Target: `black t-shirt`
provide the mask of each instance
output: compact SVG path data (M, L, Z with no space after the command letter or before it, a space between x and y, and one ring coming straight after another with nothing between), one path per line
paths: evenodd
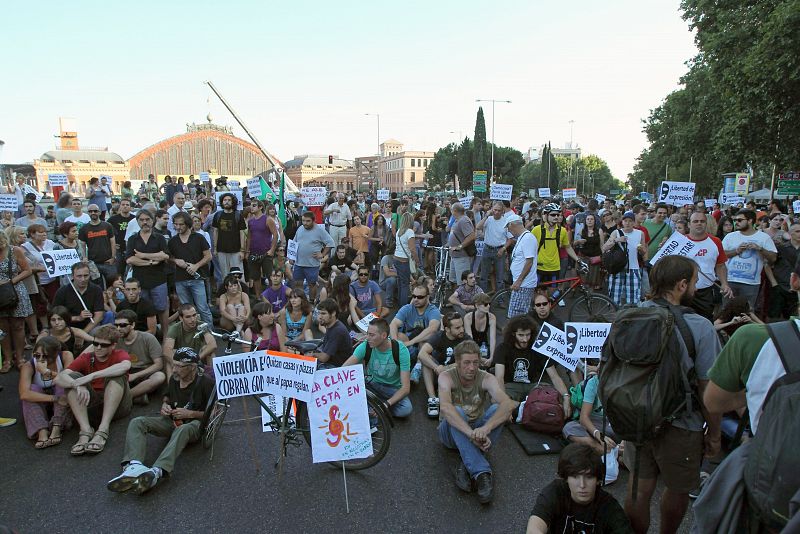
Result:
M557 317L552 311L548 317L544 319L540 319L534 310L530 310L528 314L533 320L534 324L533 337L535 339L541 329L542 325L546 322L551 325L561 330L565 330L565 325L563 320Z
M112 226L114 233L116 244L120 250L125 251L126 249L125 243L126 243L125 237L128 225L131 220L136 217L130 212L127 217L124 217L120 214L116 214L107 219L107 222Z
M494 360L495 364L501 364L505 365L504 372L504 383L511 383L513 382L531 384L536 384L542 375L542 382L550 382L549 377L543 375L543 370L551 365L550 359L535 352L530 348L520 348L503 342L497 346Z
M168 253L167 242L163 235L153 232L148 239L147 244L142 240L140 232L131 236L127 243L126 258L133 256L135 250L145 253L150 253L161 252ZM139 281L142 289L152 289L162 284L166 283L166 276L163 261L154 265L140 266L133 266L133 277Z
M184 243L179 234L169 239L168 246L168 250L173 259L181 259L189 263L194 264L202 260L204 251L209 250L209 246L207 241L201 234L191 232L186 243ZM176 266L175 271L175 282L195 279L184 269ZM206 279L209 275L208 263L200 268L198 272Z
M329 355L329 359L328 364L339 367L353 354L353 343L348 328L340 321L338 320L333 326L328 328L323 339L322 345L320 347L320 351Z
M88 254L88 258L96 263L102 263L110 259L115 256L115 251L111 249L111 239L114 235L113 227L108 223L104 221L99 221L97 225L90 223L86 224L81 227L79 231L79 239L87 244Z
M552 482L542 489L537 498L531 514L542 519L548 525L548 532L570 534L628 534L633 532L628 519L619 503L599 486L596 490L595 499L587 505L580 505L572 500L568 484L565 480L557 479Z
M84 308L74 289L70 284L59 288L56 293L53 304L55 306L59 305L64 306L69 310L71 316L78 316ZM93 313L104 310L103 290L98 286L90 282L86 290L81 296L89 311ZM88 318L77 322L69 321L69 325L75 327L85 329L90 322Z
M471 338L465 335L463 338L455 339L449 339L444 331L438 331L425 342L430 344L433 350L432 355L437 362L442 365L447 365L454 362L454 347L465 340L470 340Z
M148 331L147 319L150 317L154 317L157 315L157 311L151 301L140 296L139 300L135 303L131 303L126 299L117 305L117 312L127 309L133 310L137 315L136 326L136 330L141 331Z
M168 385L167 397L172 408L184 408L195 411L204 411L209 400L213 393L215 384L214 379L206 375L199 375L196 380L186 388L181 388L179 380L174 377L171 378Z
M235 211L231 212L220 211L213 216L212 223L212 227L217 229L217 235L216 244L217 252L228 253L238 253L242 248L242 244L240 238L240 230L247 230L246 222L241 214Z

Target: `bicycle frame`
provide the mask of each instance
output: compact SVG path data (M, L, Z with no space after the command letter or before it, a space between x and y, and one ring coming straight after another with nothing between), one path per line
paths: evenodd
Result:
M556 298L550 297L551 302L555 304L566 298L566 296L578 288L580 290L586 291L581 276L577 276L541 283L539 285L540 287L551 286L555 286L562 283L570 283L569 287L565 290Z

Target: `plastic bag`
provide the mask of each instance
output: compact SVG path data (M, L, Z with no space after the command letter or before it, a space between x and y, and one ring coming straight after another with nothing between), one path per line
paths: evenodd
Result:
M615 447L604 455L605 475L604 485L609 485L616 481L619 475L618 447Z

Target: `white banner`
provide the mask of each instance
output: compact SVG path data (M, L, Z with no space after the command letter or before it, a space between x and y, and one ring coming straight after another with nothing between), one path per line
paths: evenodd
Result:
M471 207L472 199L475 198L471 195L469 195L458 199L460 200L458 201L463 205L465 209L469 209Z
M793 213L796 215L800 214L800 200L795 200L792 205L793 207Z
M705 207L708 208L713 208L714 204L718 203L717 202L716 199L704 199Z
M599 203L604 203L607 197L604 195L597 193L595 197L595 198L598 202Z
M72 265L81 261L76 249L65 249L63 250L55 250L41 251L40 254L43 262L47 270L47 275L51 278L64 275L70 275L71 271Z
M18 205L18 200L15 194L0 194L0 211L17 211L19 206Z
M612 323L565 322L566 348L566 355L584 359L589 358L599 358L601 354L603 345L608 335Z
M687 236L678 232L674 232L666 241L654 256L649 261L650 265L654 265L661 259L666 256L672 255L683 256L688 256L689 254L696 246L695 242L691 241Z
M318 371L314 377L313 398L308 404L309 419L312 441L312 455L314 463L345 460L368 457L373 453L371 432L367 406L363 366L356 365L332 369Z
M259 198L262 194L261 182L259 177L255 177L247 179L247 188L248 196L252 198Z
M206 172L202 172L199 174L199 178L201 182L210 182L210 173Z
M288 260L293 261L297 261L298 243L294 240L289 239L287 245L286 256Z
M570 371L574 371L579 360L578 356L570 356L566 354L566 335L564 331L550 324L545 322L542 326L534 342L532 349L562 365Z
M369 325L377 316L373 313L369 313L364 317L356 323L356 327L363 332L366 333Z
M380 201L385 201L389 200L390 196L390 191L387 189L380 189L376 191L376 199Z
M259 351L213 358L217 396L222 399L253 395L275 394L307 401L311 400L317 361L315 357L268 351Z
M510 201L512 197L513 191L513 185L509 184L492 184L490 190L490 200L506 200Z
M681 207L689 204L693 204L695 188L696 184L691 182L684 182L662 181L658 202L662 202L676 206Z
M291 402L291 399L277 395L268 394L260 397L263 402L269 407L276 416L282 415L285 407L285 402ZM271 424L274 422L272 416L263 407L259 405L261 413L262 427L262 432L271 432L272 430Z
M477 252L476 257L482 257L485 243L483 240L476 240L475 243L476 248Z
M27 184L24 185L23 192L26 197L29 194L34 194L35 196L35 200L37 203L41 202L42 197L43 199L43 194L34 189L33 187Z
M232 191L236 191L241 190L240 183L238 180L228 180L227 184L231 190Z
M326 187L303 187L301 190L303 200L306 206L324 206L328 193Z
M575 188L564 188L563 190L562 188L563 197L564 199L575 198L577 197L577 189Z
M48 180L50 187L56 186L67 187L68 183L68 179L67 175L63 173L57 174L48 174Z
M732 206L739 204L745 204L745 199L735 193L721 193L721 203L725 205Z
M243 199L241 190L234 191L225 191L215 192L215 198L217 207L217 211L221 211L223 208L220 200L221 196L227 194L236 196L237 201L237 205L236 207L237 211L242 210L243 206Z
M547 188L538 188L538 196L541 198L551 198L551 192L549 187Z

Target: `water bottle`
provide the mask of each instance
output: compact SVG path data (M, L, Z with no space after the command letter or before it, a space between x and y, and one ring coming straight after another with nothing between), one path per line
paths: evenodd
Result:
M560 289L556 289L552 294L552 300L557 300L561 294L561 293Z
M192 275L195 280L198 280L202 278L201 274L197 271L195 271Z
M484 359L488 357L488 348L485 342L483 342L480 347L480 356L483 360Z

